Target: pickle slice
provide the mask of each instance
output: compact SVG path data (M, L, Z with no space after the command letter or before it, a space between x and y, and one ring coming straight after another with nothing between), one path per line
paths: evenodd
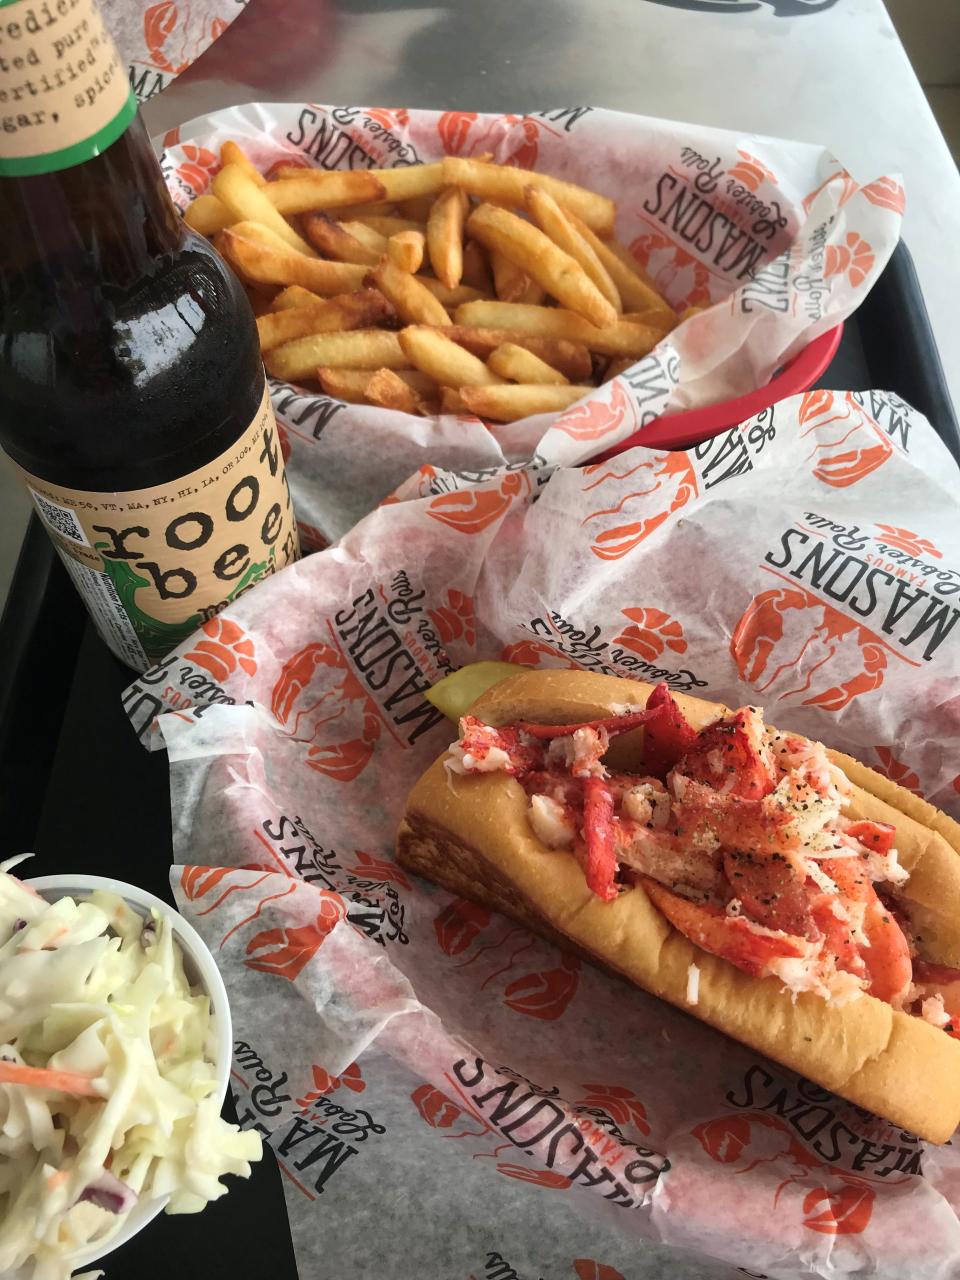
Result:
M466 665L437 682L424 697L455 723L482 694L495 685L524 669L521 665L495 661L482 661Z

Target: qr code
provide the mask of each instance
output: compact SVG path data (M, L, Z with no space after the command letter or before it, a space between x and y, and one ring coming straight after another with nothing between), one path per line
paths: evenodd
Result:
M71 509L57 504L42 496L31 488L30 492L40 514L49 527L57 534L73 542L86 546L90 545L82 527Z

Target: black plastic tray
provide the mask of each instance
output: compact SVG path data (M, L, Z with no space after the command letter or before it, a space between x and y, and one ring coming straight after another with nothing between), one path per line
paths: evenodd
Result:
M137 744L119 700L132 675L100 643L47 537L34 519L30 522L0 628L0 858L31 848L37 852L36 875L79 870L133 881L172 903L168 881L171 841L167 761L164 753L148 753ZM108 1280L177 1276L182 1280L208 1280L211 1275L258 1280L297 1280L278 1167L268 1154L249 1182L232 1181L230 1194L197 1217L176 1217L157 1222L108 1259ZM858 313L847 322L839 351L819 385L832 389L893 391L925 414L960 465L960 434L910 255L902 242Z

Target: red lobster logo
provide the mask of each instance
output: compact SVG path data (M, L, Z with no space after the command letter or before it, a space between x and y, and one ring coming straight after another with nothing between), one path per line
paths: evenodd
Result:
M327 936L347 912L340 895L326 891L317 891L319 896L319 909L313 921L305 926L283 926L263 931L255 935L247 944L245 965L252 969L282 977L293 982L320 948Z
M349 667L343 654L333 646L314 642L301 650L285 663L273 690L272 713L294 740L309 744L305 762L309 767L337 781L353 781L370 761L381 731L380 721L375 704Z
M879 540L888 545L896 547L919 559L926 557L942 558L942 553L932 541L909 530L884 524L877 523L876 528L880 531Z
M629 246L632 255L650 276L657 290L679 311L691 306L709 306L711 302L710 289L710 274L708 268L681 246L662 233L647 233L636 238Z
M888 209L900 215L905 212L905 195L903 187L891 177L883 177L861 188L861 192L866 199L875 206Z
M845 488L857 483L882 466L893 453L891 441L871 416L860 406L849 392L841 396L834 392L820 390L804 393L798 415L802 438L811 437L814 445L807 461L812 462L812 473L815 478L832 487Z
M808 213L815 200L822 192L838 181L841 183L837 208L842 208L859 189L857 183L845 169L841 169L826 178L823 182L803 199L802 204L805 213Z
M688 646L683 637L683 629L681 623L661 610L653 608L630 608L621 611L624 617L636 625L628 626L614 639L614 643L630 649L641 656L645 661L652 662L668 649L677 654L683 654Z
M447 603L429 611L429 616L442 642L446 645L462 638L467 645L473 645L476 639L475 624L475 617L472 598L456 589L448 589L447 594Z
M584 518L583 525L593 521L603 521L606 527L594 533L591 548L594 555L605 560L620 559L638 546L673 515L697 495L697 482L693 465L688 454L682 450L650 456L627 471L619 473L612 469L616 462L594 464L583 468L585 492L603 486L608 481L624 480L636 476L639 488L632 488L610 507L593 512ZM624 512L630 503L639 502L644 510L653 505L648 501L654 494L663 494L658 510L635 519L627 519Z
M777 185L776 175L761 161L744 150L738 150L739 160L729 169L729 176L752 192L756 192L765 180L772 185Z
M209 43L220 35L227 25L221 18L212 19L208 30L207 19L202 6L192 6L182 0L179 4L171 0L161 0L147 8L144 14L144 39L152 59L152 65L175 76L191 65L207 47Z
M740 618L730 642L730 651L742 679L764 696L773 696L781 700L798 699L801 704L835 712L843 709L858 696L875 691L882 684L887 666L887 651L872 632L799 587L779 587L756 595Z
M507 152L499 157L499 163L530 169L535 168L539 152L541 131L558 135L544 124L528 116L503 115L490 122L484 121L474 112L453 111L442 113L437 125L440 141L445 154L471 156L481 152L495 152L506 140Z
M330 1094L342 1086L356 1093L363 1092L366 1087L360 1066L355 1062L347 1066L339 1077L332 1075L317 1065L312 1065L312 1073L315 1089L296 1100L299 1106L306 1110L319 1098Z
M427 515L459 533L470 535L480 534L504 516L513 502L529 494L531 486L528 476L515 472L508 472L498 485L443 493L433 498L427 508Z
M773 1208L777 1207L784 1190L816 1174L822 1184L809 1188L802 1202L803 1226L822 1234L842 1235L863 1233L870 1221L876 1194L864 1178L833 1170L813 1157L793 1136L781 1120L760 1112L720 1117L696 1126L692 1133L708 1156L720 1164L731 1166L752 1155L750 1162L734 1171L735 1175L747 1174L759 1166L784 1161L792 1164L795 1171L780 1182L774 1193Z
M194 649L185 655L185 659L208 671L218 683L223 683L239 669L248 676L253 676L257 670L254 643L237 623L226 617L219 615L206 622L201 629L204 637L196 643Z
M600 393L566 410L557 417L552 425L576 441L595 441L616 431L622 424L631 406L630 399L618 378L609 384L611 389L609 401L603 398Z
M827 245L824 254L824 278L846 274L851 285L858 286L865 281L873 267L875 258L871 245L854 232L849 232L842 245Z
M896 758L888 747L879 745L874 747L879 763L872 766L875 771L922 798L923 796L918 775L908 765Z
M533 640L523 640L507 646L501 652L500 657L502 661L534 667L544 665L565 667L578 670L578 664L570 657L560 653L544 642Z

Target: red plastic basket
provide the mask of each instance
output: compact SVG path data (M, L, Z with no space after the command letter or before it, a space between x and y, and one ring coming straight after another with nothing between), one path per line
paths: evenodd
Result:
M823 373L832 361L841 340L843 323L816 338L785 365L768 384L750 393L703 408L690 410L658 418L641 428L624 441L592 458L591 463L602 462L638 445L656 449L682 449L700 443L721 431L728 429L763 411L780 400L807 390Z

